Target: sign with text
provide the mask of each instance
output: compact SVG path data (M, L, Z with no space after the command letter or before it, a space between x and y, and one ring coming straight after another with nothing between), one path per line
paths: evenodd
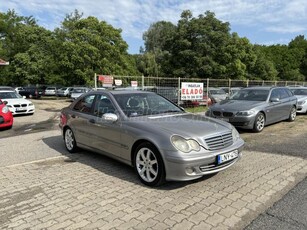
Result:
M112 87L113 83L113 77L109 75L98 75L98 80L102 82L103 83L103 87Z
M120 79L115 79L115 85L117 86L121 86L122 84L122 80Z
M203 83L184 82L183 82L182 81L181 90L181 100L202 100L203 98Z
M131 87L137 87L138 86L138 82L136 81L131 81Z

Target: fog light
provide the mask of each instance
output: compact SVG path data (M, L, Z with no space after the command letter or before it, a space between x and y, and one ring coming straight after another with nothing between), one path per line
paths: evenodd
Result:
M189 175L196 173L195 172L194 168L186 168L186 173Z

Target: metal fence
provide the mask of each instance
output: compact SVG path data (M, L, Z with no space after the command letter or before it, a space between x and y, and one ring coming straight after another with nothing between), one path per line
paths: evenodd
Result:
M231 89L233 87L240 87L263 86L307 86L307 82L291 81L275 81L253 80L242 80L220 79L216 79L206 78L202 79L198 78L167 78L155 77L133 76L113 76L114 82L121 82L121 84L115 87L122 87L143 90L160 89L158 90L164 89L162 95L170 99L179 104L180 100L180 91L182 83L185 82L203 83L204 92L208 92L209 87L220 88L218 87L223 87ZM98 82L96 87L103 87L103 82ZM176 97L174 94L174 89L176 92ZM161 90L157 92L161 94Z

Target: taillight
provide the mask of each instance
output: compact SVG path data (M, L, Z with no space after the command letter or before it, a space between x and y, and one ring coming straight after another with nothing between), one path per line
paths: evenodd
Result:
M61 113L60 118L60 122L62 126L65 126L67 122L67 118L65 114Z

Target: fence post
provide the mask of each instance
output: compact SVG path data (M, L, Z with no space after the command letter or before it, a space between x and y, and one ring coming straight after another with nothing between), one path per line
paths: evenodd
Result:
M246 86L247 87L249 87L249 79L247 79Z
M144 75L142 75L142 90L144 90Z
M94 87L96 91L97 89L97 76L95 72L94 74Z
M181 90L180 82L181 84L180 80L181 81L179 76L178 81L178 87L177 94L178 92L177 103L178 107L180 104Z

